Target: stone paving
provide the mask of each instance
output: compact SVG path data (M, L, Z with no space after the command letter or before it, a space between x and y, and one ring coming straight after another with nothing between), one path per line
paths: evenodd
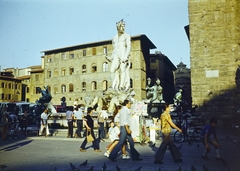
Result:
M109 144L109 141L101 142L100 145L102 152L98 153L94 152L91 147L84 153L79 151L79 147L83 139L77 138L66 138L65 134L55 134L57 136L47 137L31 135L26 138L20 137L16 140L0 141L0 170L13 171L72 171L70 164L71 163L80 171L88 171L92 166L94 171L98 171L102 170L102 166L106 163L106 171L115 171L117 165L123 171L134 171L141 167L140 171L181 171L179 170L194 171L193 165L197 171L203 170L218 171L240 171L240 136L229 132L230 131L223 131L219 130L219 136L222 147L219 152L228 164L225 164L215 159L215 152L213 148L209 156L209 160L205 160L200 157L204 149L200 142L184 142L180 144L175 144L178 146L182 146L180 150L183 156L183 163L175 163L172 158L168 149L163 160L163 164L154 164L154 154L160 144L159 140L154 148L148 145L150 144L141 145L135 142L135 146L141 155L142 161L124 160L120 157L120 153L116 163L111 161L103 155L105 151L105 147ZM88 159L88 164L85 166L78 166L82 163ZM203 166L207 166L204 170ZM91 145L89 142L87 145Z

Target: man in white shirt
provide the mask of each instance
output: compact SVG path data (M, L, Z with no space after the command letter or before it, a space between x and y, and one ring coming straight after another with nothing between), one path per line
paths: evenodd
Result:
M45 129L45 136L48 136L50 134L49 131L47 120L48 120L48 113L47 115L48 110L46 108L43 113L41 115L41 119L40 123L41 121L40 125L41 124L40 128L39 135L42 135L43 130Z
M69 108L66 113L66 117L68 126L68 133L67 138L71 137L72 139L73 137L73 120L74 116L73 111L73 107L69 107Z
M84 118L83 112L83 108L82 108L83 106L82 105L78 105L76 109L77 109L74 113L75 118L76 116L77 122L77 129L75 135L75 137L82 138L84 137L81 135L81 134L83 127L83 116Z
M105 131L106 133L105 129L106 121L108 118L107 107L105 106L103 106L101 111L100 112L98 116L98 120L99 130L98 129L99 133L99 136L100 140L105 141L102 139L106 138L106 134Z
M139 161L143 159L139 158L140 156L140 155L134 147L134 143L132 138L131 136L131 132L132 132L129 127L129 123L130 117L129 109L127 109L131 107L131 102L128 100L124 100L122 109L121 110L119 114L120 116L120 123L119 121L120 127L120 137L119 142L114 148L110 154L109 157L110 160L115 161L116 157L117 157L118 153L122 148L122 147L125 143L125 142L127 138L130 145L130 149L132 160Z

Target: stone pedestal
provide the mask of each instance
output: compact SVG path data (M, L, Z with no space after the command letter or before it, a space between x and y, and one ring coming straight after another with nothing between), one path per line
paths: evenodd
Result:
M148 103L147 109L149 117L154 118L160 118L160 116L162 112L162 104L164 103Z

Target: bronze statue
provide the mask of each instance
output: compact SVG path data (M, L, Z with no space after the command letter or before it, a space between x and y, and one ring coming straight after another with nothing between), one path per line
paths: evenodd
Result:
M49 93L49 89L48 86L44 86L44 90L43 90L39 87L37 87L37 93L41 93L42 95L43 96L38 99L40 100L36 100L37 105L38 104L41 104L42 107L45 103L49 103L51 101L52 97L50 91Z

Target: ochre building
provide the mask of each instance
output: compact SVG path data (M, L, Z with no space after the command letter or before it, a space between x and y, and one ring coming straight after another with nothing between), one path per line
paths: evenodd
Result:
M108 89L111 85L110 72L109 72L111 63L106 59L106 55L111 56L113 48L111 40L96 42L61 48L43 51L44 55L42 57L44 73L44 84L49 86L53 98L51 102L55 105L61 104L61 98L65 96L67 105L72 105L77 98L79 104L81 103L85 104L84 100L87 95L93 98L97 95L101 95L103 91ZM135 99L140 100L144 99L146 95L145 89L146 85L147 68L150 68L149 56L150 58L150 49L156 48L154 44L144 35L131 36L131 45L132 47L130 57L131 64L130 73L130 78L131 88L133 88L136 94Z

